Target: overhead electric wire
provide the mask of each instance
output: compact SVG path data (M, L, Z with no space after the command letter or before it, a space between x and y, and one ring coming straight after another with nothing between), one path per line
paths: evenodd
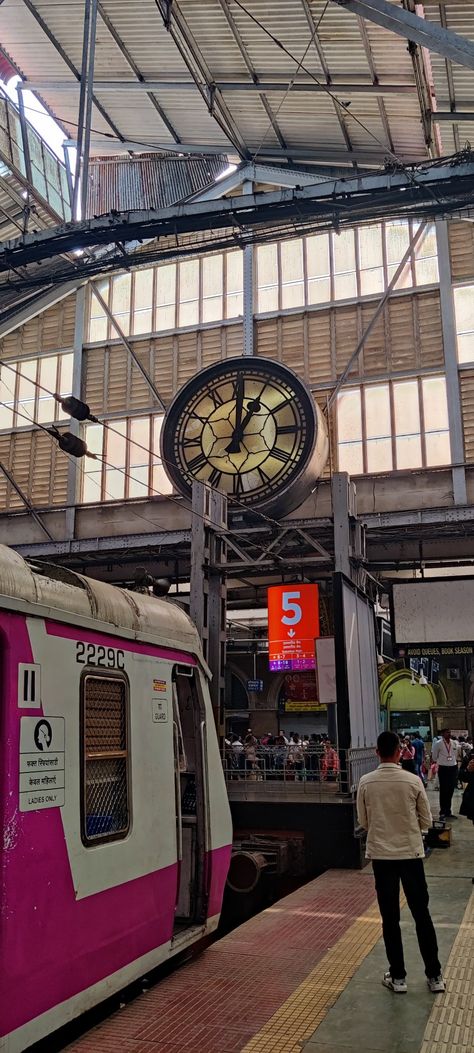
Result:
M391 148L385 143L359 118L354 114L348 105L339 99L330 85L320 79L301 61L299 68L303 70L318 86L322 88L332 100L336 106L338 106L356 122L403 170L407 171L405 164ZM250 12L240 0L233 0L237 7L249 18L272 40L275 45L294 61L298 62L295 55L254 15ZM439 205L443 204L430 188L430 192ZM350 150L347 154L350 158ZM412 177L415 183L416 179Z
M150 458L150 464L153 464L153 459L157 456L156 451L126 436L122 432L115 428L107 421L102 420L94 415L90 414L82 423L88 423L99 424L105 429L111 431L127 442L146 452ZM0 364L0 370L5 366L18 377L32 384L38 389L44 391L51 397L61 403L61 395L52 391L37 381L27 377L19 370L15 368L7 362L2 361ZM252 514L257 516L273 527L281 528L281 523L257 509L252 509L237 499L229 496L227 500L248 514ZM26 418L19 410L15 410L16 413L24 418L29 420L37 426L50 434L49 429L45 426L34 420L31 416ZM172 501L182 507L181 501L171 495L155 490L156 494ZM159 454L159 459L160 463L174 467L167 459L163 458ZM88 452L86 456L100 461L101 458ZM213 488L206 481L201 484L211 491ZM107 467L121 469L104 461ZM133 477L130 477L131 481L142 482ZM15 400L15 396L9 387L8 389ZM4 403L0 403L0 405L7 405ZM242 537L244 535L234 535ZM201 518L206 519L203 515Z
M285 94L276 111L272 116L259 146L253 155L252 162L258 156L273 126L273 121L276 121L301 69L303 64L317 34L329 5L330 0L326 0L323 11L318 21L314 26L309 41L293 75L288 84Z
M140 486L147 485L148 491L152 491L152 495L162 497L177 505L180 509L184 507L181 500L170 494L166 494L149 484L143 484L143 481L134 476L126 469L107 461L104 457L87 451L83 454L90 459L95 460L106 468L120 472L131 482L137 482ZM153 458L157 455L150 448L135 442L116 429L93 415L89 423L96 423L118 435L128 443L144 450L150 456L150 466L152 466ZM56 438L53 430L37 421L31 414L27 415L16 407L15 413L37 428L47 433L53 442ZM248 536L228 528L225 532L242 541L248 546L265 554L263 544L249 540ZM245 512L256 515L272 526L280 529L282 524L256 509L252 509L240 502L235 501ZM37 387L45 391L52 397L60 401L60 397L36 381L30 381ZM131 510L133 514L154 526L160 525ZM208 525L209 519L203 514L192 511ZM23 379L31 380L9 365L11 370ZM115 497L103 487L103 492L113 500L123 500ZM74 464L79 458L74 457L65 450L61 450L69 457ZM0 401L0 406L11 408L7 403ZM5 385L9 391L15 402L15 396L9 387ZM202 483L207 489L213 490L208 483ZM97 483L98 487L102 493L102 483ZM160 463L167 463L160 457ZM8 364L1 362L0 367ZM164 530L169 529L163 526Z

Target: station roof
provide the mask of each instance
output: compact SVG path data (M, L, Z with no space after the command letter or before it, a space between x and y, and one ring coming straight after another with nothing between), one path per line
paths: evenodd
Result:
M299 163L379 166L394 155L403 163L451 154L474 135L474 113L471 121L468 100L474 98L474 71L426 49L409 45L407 39L331 0L172 0L99 0L95 60L92 153L165 150L227 153L231 160L247 159ZM3 0L1 34L4 51L74 141L77 130L84 5L82 0ZM435 25L474 39L474 1L470 0L416 3L403 0L402 9L423 15Z

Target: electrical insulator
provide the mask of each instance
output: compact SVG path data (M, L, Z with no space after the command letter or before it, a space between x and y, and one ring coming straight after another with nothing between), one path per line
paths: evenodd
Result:
M91 418L90 409L88 405L75 397L71 395L60 400L60 404L64 412L78 421L83 421L96 418Z
M58 442L59 447L66 453L78 458L85 456L88 452L87 444L84 440L70 432L58 433L55 436Z

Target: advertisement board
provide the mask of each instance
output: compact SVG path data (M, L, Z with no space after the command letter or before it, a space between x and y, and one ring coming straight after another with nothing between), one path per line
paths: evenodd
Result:
M273 671L296 671L315 669L315 640L320 636L319 611L319 585L298 583L269 587L268 595L269 668Z

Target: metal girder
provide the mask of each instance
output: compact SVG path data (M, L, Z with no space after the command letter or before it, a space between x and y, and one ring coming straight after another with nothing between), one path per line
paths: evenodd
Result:
M298 230L328 229L336 222L342 226L369 220L373 221L386 215L404 214L418 217L448 214L468 207L472 197L474 162L461 162L457 164L427 165L414 172L396 171L342 180L330 180L305 187L231 197L216 201L196 201L153 210L126 212L59 226L53 231L40 231L0 245L0 271L34 262L76 249L153 237L157 238L207 230L224 230L222 243L237 239L242 244L292 234ZM111 261L98 258L83 266L81 274L92 274L111 267ZM176 241L152 249L154 257L178 256L180 247ZM145 253L135 259L128 257L136 265L147 262ZM208 252L220 244L216 236L214 242L205 242ZM190 252L189 246L183 245L182 252ZM194 244L194 252L201 247Z
M94 80L94 92L141 93L149 93L170 90L174 92L197 90L194 80L169 79L149 80L142 78L135 81L125 79L117 80ZM387 83L339 82L334 77L331 81L331 91L345 96L352 94L383 97L394 95L415 95L417 90L414 84L402 81L398 83L393 81ZM224 92L281 93L287 86L292 73L286 75L274 74L264 78L258 77L256 81L239 79L239 73L213 82L218 90ZM38 93L52 91L77 92L79 88L78 82L62 80L26 80L18 87ZM327 85L310 80L302 72L291 88L292 93L314 93L327 94ZM100 4L98 9L102 15Z
M432 111L431 118L434 123L450 122L454 123L469 122L474 123L474 111L462 110L455 110L451 111Z
M355 162L378 169L385 161L389 152L388 146L385 153L381 146L377 151L368 149L338 150L323 147L311 148L298 146L285 149L278 147L269 147L265 143L259 151L259 156L278 161L287 158L293 161L300 161L304 163L318 162L330 165L351 165ZM178 145L168 141L159 140L152 143L141 140L123 140L116 142L108 138L95 137L92 144L97 152L111 153L115 156L123 152L153 153L176 152L180 154L194 154L199 156L214 155L222 156L225 151L230 157L241 156L240 152L225 149L222 145L202 145L194 143L182 142ZM413 152L409 157L399 153L399 160L408 163L425 162L426 154L413 157ZM70 139L65 142L66 147L76 147L76 139Z
M74 76L77 82L80 83L81 77L80 72L71 60L60 43L54 35L31 0L23 0L23 2L42 30ZM95 107L110 127L117 138L122 141L123 137L119 130L102 105L97 99L95 95L92 96Z
M104 9L102 4L98 1L98 12L103 22L130 68L137 78L133 85L141 87L144 80L143 76L131 55ZM160 118L176 143L180 143L180 138L168 117L156 98L153 93L153 89L149 88L147 92L149 100L154 107ZM95 91L100 90L95 81Z
M425 18L418 16L387 0L333 0L331 1L347 11L363 17L372 22L461 65L474 69L474 42Z

